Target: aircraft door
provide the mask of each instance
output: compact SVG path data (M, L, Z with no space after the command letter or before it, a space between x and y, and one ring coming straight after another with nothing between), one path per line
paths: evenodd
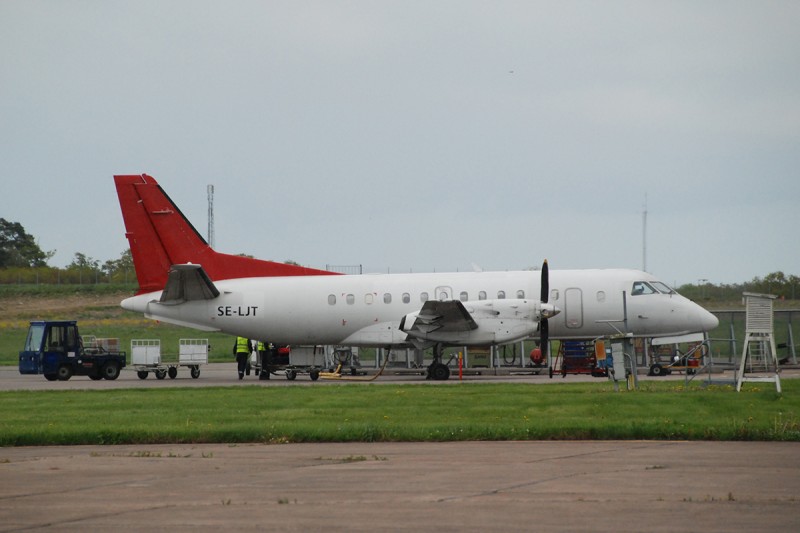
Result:
M583 313L582 290L578 288L569 288L565 290L564 297L564 309L566 328L581 328L583 325Z
M437 286L434 292L434 298L440 301L447 301L453 299L453 291L451 287L447 286Z

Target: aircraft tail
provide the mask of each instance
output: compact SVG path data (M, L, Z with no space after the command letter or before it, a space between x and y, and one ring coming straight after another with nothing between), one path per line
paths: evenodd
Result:
M327 271L227 254L220 253L213 250L151 176L143 175L115 175L114 178L139 286L139 293L152 292L164 289L171 265L190 263L201 266L212 280L274 276L324 275L337 273Z

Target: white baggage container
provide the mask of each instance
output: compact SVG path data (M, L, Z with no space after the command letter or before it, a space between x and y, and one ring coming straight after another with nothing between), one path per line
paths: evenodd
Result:
M133 339L131 342L131 364L134 366L157 366L161 364L161 351L160 340L156 339Z
M208 339L179 339L179 365L184 366L190 365L207 364L208 361L209 347Z

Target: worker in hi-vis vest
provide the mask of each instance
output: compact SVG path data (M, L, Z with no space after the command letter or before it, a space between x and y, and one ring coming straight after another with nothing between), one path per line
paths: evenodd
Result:
M269 355L269 345L262 341L257 341L257 352L259 359L260 369L259 380L266 380L270 379L270 365L271 363Z
M251 350L251 341L247 338L239 336L236 339L233 350L237 363L237 367L239 379L242 380L246 372Z

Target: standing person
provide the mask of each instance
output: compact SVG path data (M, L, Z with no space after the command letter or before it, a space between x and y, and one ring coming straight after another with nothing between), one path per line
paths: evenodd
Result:
M250 355L251 345L250 339L239 336L236 339L233 349L234 356L236 357L238 374L240 381L244 377Z
M266 380L270 379L270 348L271 344L266 343L260 340L257 344L257 349L261 368L259 378L261 380Z

